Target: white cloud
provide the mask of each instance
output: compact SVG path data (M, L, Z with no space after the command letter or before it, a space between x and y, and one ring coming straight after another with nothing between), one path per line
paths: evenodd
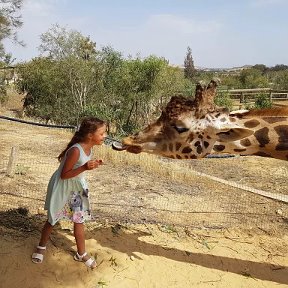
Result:
M214 32L220 29L222 25L220 23L213 21L195 21L195 20L178 16L169 14L163 14L159 15L152 15L147 23L147 28L153 30L160 30L166 32L175 32L183 34L190 34L209 33Z

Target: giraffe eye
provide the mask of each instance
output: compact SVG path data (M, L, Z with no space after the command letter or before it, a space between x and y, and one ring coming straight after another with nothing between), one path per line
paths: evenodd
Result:
M185 127L180 127L175 125L171 126L179 133L187 132L189 129Z

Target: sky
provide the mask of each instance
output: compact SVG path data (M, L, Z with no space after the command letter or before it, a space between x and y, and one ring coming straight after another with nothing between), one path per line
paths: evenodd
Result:
M23 25L18 31L19 40L25 41L25 48L5 39L4 44L7 52L11 52L16 59L15 63L28 60L40 55L38 48L41 43L40 35L48 31L53 25L58 24L66 29L79 31L83 36L89 36L99 49L104 46L111 46L125 57L131 56L144 58L153 55L167 59L171 65L183 66L188 46L192 48L192 55L195 67L216 68L240 67L246 65L264 64L269 67L279 64L288 64L288 0L23 0L24 4L21 10Z

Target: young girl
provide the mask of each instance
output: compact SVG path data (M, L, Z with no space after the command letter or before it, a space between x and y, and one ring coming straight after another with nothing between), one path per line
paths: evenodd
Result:
M85 250L84 221L90 218L90 213L88 191L88 187L84 177L84 171L97 168L102 162L102 160L91 160L92 148L95 145L101 145L106 137L106 126L105 122L93 117L83 119L79 131L77 131L63 152L57 157L60 162L59 167L52 176L49 182L45 204L45 208L48 212L48 219L43 228L39 244L36 253L33 253L32 260L35 263L42 263L44 251L46 250L46 245L54 225L61 219L71 219L74 223L74 234L77 247L77 251L74 260L83 262L92 269L96 267L96 261L89 257Z

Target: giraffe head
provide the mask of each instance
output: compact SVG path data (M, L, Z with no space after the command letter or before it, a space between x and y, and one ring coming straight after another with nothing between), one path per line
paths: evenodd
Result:
M138 133L123 139L121 147L113 147L117 150L124 150L134 153L146 152L172 158L187 159L202 158L211 152L215 142L227 142L239 140L251 135L255 132L248 128L237 125L229 115L229 109L218 107L214 104L214 99L216 92L217 82L213 80L206 86L197 83L196 91L194 100L188 99L182 96L173 96L170 101L162 112L161 116L154 122Z

